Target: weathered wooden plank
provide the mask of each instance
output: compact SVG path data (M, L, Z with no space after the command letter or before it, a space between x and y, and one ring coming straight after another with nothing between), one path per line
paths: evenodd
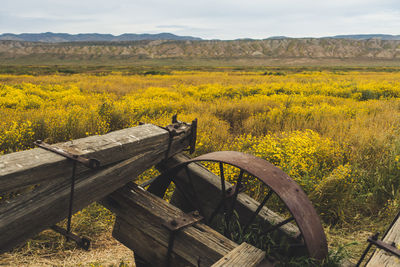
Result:
M374 253L369 261L366 266L370 267L374 266L378 267L400 266L400 259L396 256L384 251L385 250L377 249ZM400 249L400 218L398 218L391 228L389 230L386 235L383 239L383 242L390 244L394 243L395 247L399 249Z
M263 251L249 244L244 242L219 260L214 264L213 263L212 267L230 267L234 266L247 267L253 267L259 265L264 259L266 255L265 251Z
M220 177L214 174L204 167L197 163L192 163L187 167L192 179L195 190L196 189L200 204L206 216L210 216L218 205L221 199L221 186ZM247 223L247 219L255 212L259 204L260 203L243 193L238 194L236 209L240 216L239 221L243 224ZM257 217L261 221L265 222L266 226L274 225L284 220L281 216L264 206ZM298 238L301 234L297 226L293 224L289 223L281 227L280 227L278 231L293 242L299 242ZM183 170L174 175L174 179L180 184L189 192L191 192L191 187L189 183L186 171ZM179 190L175 190L171 203L186 211L188 201L180 195ZM189 158L182 153L171 158L160 167L161 170L183 162ZM228 188L232 185L227 182L225 184L225 188Z
M87 157L97 158L103 166L124 160L146 151L160 143L166 143L168 139L168 132L155 125L148 124L116 131L100 136L92 136L53 145L69 152ZM25 186L30 185L57 178L70 177L71 173L71 162L63 157L49 151L39 148L12 153L0 156L0 191L2 193ZM86 172L86 168L78 164L77 173Z
M61 220L67 216L70 191L70 181L58 179L40 187L36 190L19 199L17 199L8 204L0 206L0 253L11 249L20 243ZM77 211L109 194L134 179L145 170L158 163L164 159L168 146L168 139L164 139L164 133L159 131L159 138L154 138L154 134L149 134L149 139L151 139L151 144L143 138L139 140L147 145L140 150L136 155L111 167L78 177L76 181L74 195L74 211ZM183 150L189 144L189 133L174 137L171 147L171 153L175 153Z
M152 194L131 183L111 194L105 199L101 203L117 214L117 222L113 231L113 236L132 250L143 259L155 266L164 266L166 262L167 249L170 233L163 223L179 218L185 214L179 209ZM185 227L178 232L175 237L171 262L171 266L198 266L199 261L201 266L210 266L219 259L237 246L237 244L200 222L194 225Z

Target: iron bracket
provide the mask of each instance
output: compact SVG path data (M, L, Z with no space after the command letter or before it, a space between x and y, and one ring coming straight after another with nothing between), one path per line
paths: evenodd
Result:
M94 170L99 168L100 162L96 159L90 158L86 158L79 155L73 154L56 147L50 145L41 141L42 140L38 140L33 143L39 147L46 150L64 157L72 161L73 165L72 167L71 184L70 197L68 214L67 229L64 229L56 225L51 226L50 228L66 237L67 241L70 239L74 240L78 246L86 250L88 250L90 246L90 240L86 238L77 236L71 232L71 222L73 207L73 198L74 194L75 180L76 164L79 163L89 168Z
M386 243L381 240L378 239L378 237L380 233L379 232L369 237L367 240L369 243L356 265L356 267L360 266L362 262L373 245L374 245L378 248L383 250L400 258L400 250L398 249L397 248L395 243L390 244Z
M356 267L360 266L365 257L372 246L372 245L376 245L377 247L395 255L400 258L399 253L400 255L400 250L398 250L395 243L389 244L382 242L384 241L378 240L378 237L380 233L378 232L372 236L367 239L369 243L365 250L364 251L356 265ZM383 236L384 239L390 230L400 217L400 211L399 211L393 220L390 225L386 230Z
M176 233L180 230L184 228L192 225L202 220L203 216L200 215L198 211L192 211L194 212L186 213L178 218L176 218L168 222L164 222L162 225L167 228L170 232L167 254L166 259L166 266L169 267L171 266L171 258L175 237Z
M165 227L172 232L174 232L178 231L183 228L190 226L202 220L203 216L200 215L198 211L192 211L194 212L186 213L182 216L178 218L176 218L168 222L164 222L163 225Z
M100 166L100 162L96 159L92 158L86 158L79 155L73 154L71 153L56 147L54 147L40 140L34 141L34 145L46 150L62 156L71 160L78 162L87 167L91 169L96 169Z
M170 157L170 153L172 142L174 137L180 135L185 134L189 131L190 131L189 136L189 148L184 150L185 151L189 151L190 155L191 154L195 151L195 147L197 135L197 119L194 119L191 124L190 124L183 122L177 120L177 114L175 114L172 118L172 122L171 124L164 127L160 126L159 127L169 132L169 140L168 147L166 153L165 159L168 159Z
M60 227L56 225L52 225L50 228L56 232L71 239L75 241L77 245L85 250L89 250L89 249L91 242L88 238L82 237L80 237L76 235L71 232L69 232L63 228Z
M383 241L376 238L374 237L376 236L370 236L367 241L372 244L383 250L400 258L400 250L397 248L395 243L390 244L383 242Z

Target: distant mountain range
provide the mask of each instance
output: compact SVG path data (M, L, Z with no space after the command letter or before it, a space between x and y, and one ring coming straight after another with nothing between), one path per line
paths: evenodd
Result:
M331 37L327 37L325 38L344 39L348 39L365 40L372 39L391 40L400 40L400 35L396 35L380 34L360 34L356 35L338 35Z
M355 34L353 35L339 35L322 37L320 38L315 38L318 39L344 39L363 40L375 39L384 40L400 40L400 35L379 34ZM295 38L284 36L273 36L265 39L279 39L277 40L284 39L309 39L307 38Z
M79 34L57 33L48 32L44 33L25 33L19 34L5 33L0 35L0 40L26 41L31 42L45 42L49 43L72 42L115 42L130 41L153 40L201 40L201 38L194 37L188 36L178 36L170 33L148 34L132 34L128 33L116 36L111 34L103 34L93 33L83 34Z
M213 40L150 40L119 42L84 42L52 43L17 41L0 41L0 62L20 60L22 62L35 59L39 62L46 60L54 62L58 61L63 62L74 60L81 61L98 61L119 60L129 62L137 62L141 60L168 59L195 59L200 60L251 59L255 60L280 59L330 59L351 60L355 59L372 60L390 60L400 63L400 40L392 40L372 39L364 40L324 38L293 38L288 39L244 40L223 41Z
M376 62L381 65L383 61L390 65L400 65L400 36L379 34L361 35L340 35L331 37L315 38L291 38L283 36L278 36L257 40L249 39L227 40L203 40L199 38L188 36L178 36L170 33L150 34L124 34L117 36L109 34L80 34L45 33L41 34L0 34L0 64L72 64L143 64L139 62L153 62L157 63L173 61L181 63L188 62L203 62L207 64L212 61L217 62L228 61L234 64L272 64L299 64L304 65L311 64L326 64L319 62L329 62L327 64L343 64L343 62Z
M119 35L91 33L85 34L79 34L57 33L48 32L44 33L28 33L16 34L8 33L0 34L0 40L26 41L31 42L58 43L65 42L116 42L131 41L154 40L177 40L182 41L189 40L191 41L202 40L201 38L189 36L180 36L169 33L149 34L135 34L127 33ZM390 40L400 40L400 35L376 34L358 34L356 35L340 35L317 38L318 39L342 39L365 40L371 39ZM265 38L265 40L272 40L276 39L280 40L285 39L305 39L303 38L294 38L283 36L274 36L272 37ZM250 38L242 38L236 40L254 40Z

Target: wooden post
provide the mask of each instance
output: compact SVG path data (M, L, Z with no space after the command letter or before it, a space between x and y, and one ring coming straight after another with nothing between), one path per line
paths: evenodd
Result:
M116 131L100 136L92 136L62 143L56 144L54 146L75 154L90 158L96 158L101 162L101 166L106 166L132 157L144 152L157 149L161 145L165 150L167 146L169 137L168 132L155 125L148 124ZM68 179L71 175L71 165L70 161L63 157L54 153L38 148L12 153L0 156L0 192L3 193L25 186L44 182L50 180L64 178ZM77 170L77 174L84 172L88 169L82 166L78 166Z
M125 151L126 147L120 146L117 150L121 150L124 155L130 158L108 168L82 175L76 179L75 185L73 211L75 212L102 198L133 180L142 172L165 159L166 153L169 146L169 140L167 131L155 126L138 127L137 135L133 135L128 139L135 140L129 147L130 151ZM70 180L63 178L54 180L40 186L35 190L0 207L0 252L7 251L43 230L67 217L70 192ZM188 146L191 132L187 125L181 126L189 131L173 138L170 148L170 155L181 151ZM65 174L71 174L71 167L62 169ZM55 164L50 164L51 170L55 169ZM46 168L40 164L43 173ZM111 159L114 155L108 155ZM36 160L41 161L41 157Z
M153 266L165 266L166 264L168 245L170 236L170 232L163 224L167 223L174 219L179 220L184 214L181 210L177 208L165 201L131 183L107 196L101 203L118 215L113 232L114 237L132 250L143 259L148 262ZM170 266L210 266L237 246L237 244L200 222L190 226L184 227L176 233L173 248Z

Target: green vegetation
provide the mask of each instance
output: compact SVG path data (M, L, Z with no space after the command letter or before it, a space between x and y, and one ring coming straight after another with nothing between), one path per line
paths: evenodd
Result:
M0 147L1 153L8 153L32 147L33 140L40 139L50 142L63 141L137 125L140 121L166 125L173 114L178 113L180 120L189 121L195 118L199 119L197 154L220 150L236 150L254 154L267 160L283 169L302 186L317 209L324 224L332 251L342 251L344 246L356 240L359 244L349 247L351 259L358 258L365 245L366 237L372 232L385 229L398 209L400 198L400 74L399 68L357 67L275 67L187 67L83 66L4 66L0 67ZM112 218L97 206L90 206L88 215L73 225L91 236L102 231L109 231L113 219L90 233L91 219L97 217L100 221Z

